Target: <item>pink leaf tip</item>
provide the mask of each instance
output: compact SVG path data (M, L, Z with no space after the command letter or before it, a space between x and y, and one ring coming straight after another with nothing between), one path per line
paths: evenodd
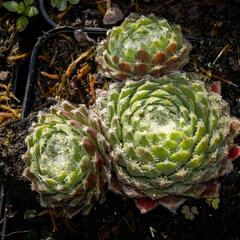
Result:
M147 213L151 210L155 208L157 206L156 201L148 198L138 198L140 199L135 199L135 203L137 207L140 211L143 214Z
M240 147L239 146L235 146L231 148L229 152L228 158L233 161L233 160L237 159L240 155Z
M216 81L212 83L210 87L212 92L214 92L220 95L221 95L221 82L220 81Z

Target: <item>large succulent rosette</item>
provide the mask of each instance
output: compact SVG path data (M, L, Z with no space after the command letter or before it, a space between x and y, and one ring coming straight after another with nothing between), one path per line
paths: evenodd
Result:
M139 81L126 81L125 84L119 83L113 84L108 92L100 92L97 107L102 114L105 124L108 128L108 134L112 147L111 151L112 159L109 179L110 189L134 199L137 205L143 213L148 211L160 203L173 211L188 197L198 198L205 197L217 197L219 184L214 180L232 170L232 160L228 153L234 145L233 141L239 130L239 121L229 116L228 105L219 95L210 91L198 75L175 72L174 74L154 79L149 77Z
M70 218L79 212L87 214L93 205L94 200L103 201L104 197L103 188L106 177L103 163L108 154L109 148L108 144L105 139L105 133L99 117L93 111L89 110L83 104L76 108L66 101L59 105L53 106L49 113L43 112L39 112L38 121L32 127L30 135L26 138L27 150L23 157L26 161L27 167L23 174L26 177L32 182L32 189L40 193L41 206L57 208L63 212L63 214Z
M139 80L145 75L149 74L155 77L157 77L178 69L188 61L188 56L191 46L189 42L184 39L181 29L179 25L170 25L167 20L158 18L152 14L147 16L140 16L136 14L131 14L120 26L115 27L108 31L106 39L102 41L97 50L97 55L96 59L99 64L100 69L103 75L119 80L127 80L125 79Z

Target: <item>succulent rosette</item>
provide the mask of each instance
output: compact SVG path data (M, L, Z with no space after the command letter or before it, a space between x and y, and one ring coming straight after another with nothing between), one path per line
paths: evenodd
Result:
M157 77L178 69L188 61L188 56L191 46L189 42L184 39L181 29L179 25L171 25L164 19L159 19L153 14L146 16L140 16L136 14L131 14L120 26L115 27L108 31L106 39L102 41L97 50L97 55L96 59L100 66L100 69L103 75L119 80L127 80L125 79L138 80L148 74Z
M26 161L27 167L23 174L27 178L32 182L32 189L40 193L41 206L47 207L58 208L65 215L70 218L79 212L87 214L93 205L94 200L103 201L104 197L103 187L105 182L105 172L103 163L103 159L107 156L109 148L108 144L105 138L105 133L99 117L92 111L87 109L85 105L81 105L76 107L65 101L60 104L52 107L50 112L39 112L38 121L33 126L29 135L26 139L27 146L27 150L23 157Z
M234 138L238 133L240 124L238 120L229 116L228 104L218 94L210 91L210 87L206 87L199 75L176 72L175 73L157 78L148 77L140 81L126 81L125 84L119 82L112 85L108 92L100 92L96 106L102 114L104 122L108 129L108 136L112 146L111 153L112 159L109 171L109 184L111 190L135 199L138 208L144 213L154 208L157 204L161 204L173 211L188 197L199 198L217 197L219 185L216 179L220 176L226 174L232 170L232 157L228 154L234 149Z

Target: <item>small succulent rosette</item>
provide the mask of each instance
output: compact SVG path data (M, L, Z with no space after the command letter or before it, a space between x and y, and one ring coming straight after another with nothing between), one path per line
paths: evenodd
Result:
M105 124L108 128L108 136L112 145L111 153L113 160L108 171L109 176L109 186L111 190L134 199L138 208L144 213L154 208L157 204L161 204L173 211L188 197L199 198L206 198L217 197L219 188L218 177L229 173L232 169L232 161L238 154L233 153L240 150L234 146L234 137L239 133L240 123L237 119L230 117L227 103L223 100L219 94L210 91L210 87L206 87L199 75L176 72L175 73L157 78L148 77L140 81L128 81L111 85L109 92L100 92L97 103L97 107L102 114Z
M146 16L140 16L136 14L131 14L120 26L115 27L108 31L106 39L102 41L97 50L96 60L99 64L100 72L107 77L122 81L127 79L138 80L148 74L157 77L178 69L186 63L188 62L188 56L191 49L190 43L184 39L181 29L179 25L171 25L164 19L159 19L153 14Z
M104 200L104 193L103 188L106 181L104 166L104 159L108 156L109 147L105 137L104 129L98 116L84 105L80 105L79 107L75 107L65 100L59 105L53 106L49 113L43 112L39 112L38 121L32 127L31 132L26 139L27 146L27 150L23 157L26 161L27 167L22 174L32 182L32 189L40 193L41 206L59 209L66 216L70 218L80 212L84 214L88 214L95 200L101 202Z

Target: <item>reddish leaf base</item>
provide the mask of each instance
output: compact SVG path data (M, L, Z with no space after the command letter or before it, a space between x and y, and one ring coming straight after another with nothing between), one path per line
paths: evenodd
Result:
M234 146L234 147L230 149L229 153L228 158L233 161L233 160L237 159L240 155L240 147L238 146Z
M141 214L145 214L152 210L153 209L158 205L161 204L172 212L176 213L176 210L186 199L182 197L174 196L170 196L168 197L164 197L158 200L154 200L147 198L140 198L135 200L135 203L138 209L140 210Z
M210 87L212 92L214 92L220 95L221 95L221 82L220 81L216 81L212 83Z
M202 198L214 198L219 196L219 190L220 184L216 181L211 181L205 184L203 193L201 195Z
M165 207L171 211L176 213L176 210L186 199L182 197L176 196L170 196L168 197L164 197L158 200L153 200L149 198L141 198L135 199L135 204L142 214L146 214L147 213L153 209L159 204L163 205ZM203 198L211 198L218 197L219 195L219 190L220 184L215 180L216 181L211 181L204 184L204 190L201 195L200 197ZM229 159L233 161L234 160L240 156L240 148L239 146L235 146L230 149L229 153L228 158Z
M165 207L170 211L174 213L176 213L177 208L184 203L186 199L184 197L176 196L168 196L170 197L165 197L160 199L159 201L158 199L158 203Z
M140 210L141 214L145 214L149 212L150 210L154 209L157 205L157 201L147 198L138 198L140 199L136 199L135 202L136 205L139 210Z
M93 187L95 184L97 179L97 175L93 172L90 172L86 179L85 184L85 189L89 189Z

